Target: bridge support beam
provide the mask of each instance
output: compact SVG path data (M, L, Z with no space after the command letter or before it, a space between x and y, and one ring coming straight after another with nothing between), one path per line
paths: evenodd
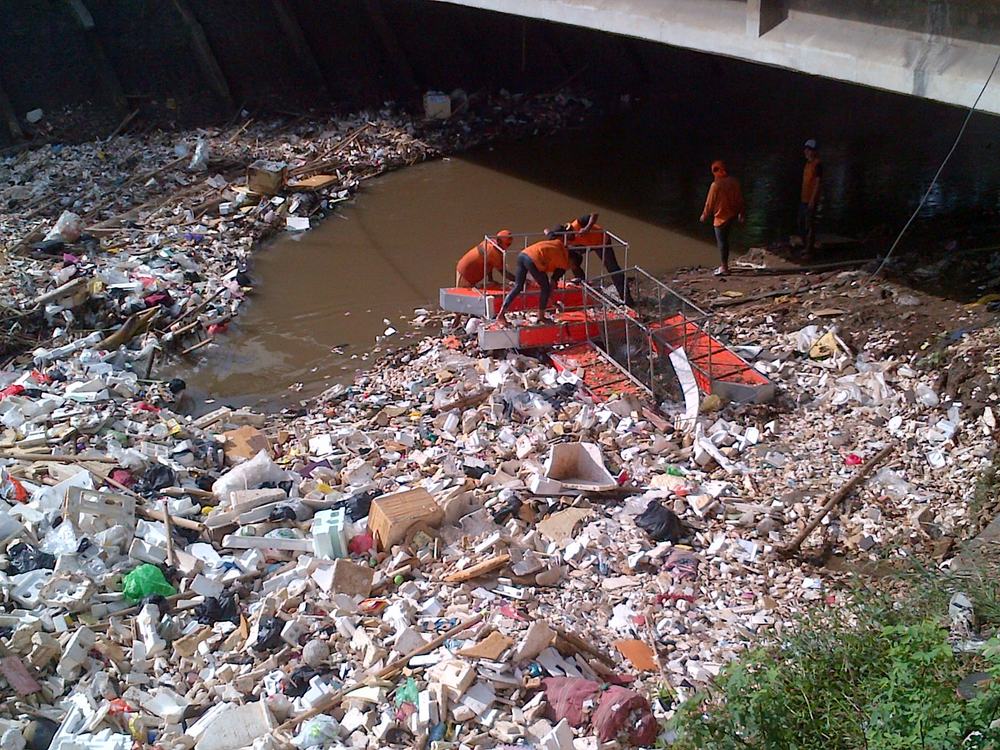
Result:
M787 9L784 4L784 0L747 0L747 7L746 28L748 37L759 38L780 24L787 16Z

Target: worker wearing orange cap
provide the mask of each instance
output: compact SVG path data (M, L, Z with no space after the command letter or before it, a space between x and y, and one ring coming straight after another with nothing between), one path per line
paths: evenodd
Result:
M743 223L744 219L745 206L739 182L728 174L725 162L716 159L710 167L714 178L709 190L701 217L703 223L712 218L721 264L714 273L718 276L729 274L730 234L735 222Z
M497 283L494 278L494 272L501 271L509 280L513 280L514 276L505 270L503 251L507 250L512 244L513 236L509 230L503 229L497 233L495 240L485 239L465 253L456 266L456 287L465 287L469 288L479 286L485 289L488 283Z
M612 279L620 298L629 306L633 306L633 299L624 274L618 262L614 249L606 232L597 222L598 213L591 213L568 222L569 233L567 237L574 274L578 278L585 277L582 266L583 256L591 250L599 257L608 273L612 275Z
M551 292L551 283L557 283L571 266L571 262L565 238L569 230L564 224L556 229L546 233L546 239L528 246L518 256L514 285L504 300L497 316L497 322L507 324L506 312L513 300L522 293L529 273L540 288L538 322L552 322L546 317L545 312Z

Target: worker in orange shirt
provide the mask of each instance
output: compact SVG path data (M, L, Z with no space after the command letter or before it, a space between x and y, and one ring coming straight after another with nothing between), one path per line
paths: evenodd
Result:
M628 287L622 267L618 265L618 259L607 233L601 225L597 223L598 214L588 214L568 223L570 233L565 239L570 251L570 259L573 263L573 272L576 278L583 279L583 256L592 251L600 258L618 291L618 297L628 306L632 307L632 292Z
M498 323L507 325L506 312L513 301L522 293L529 273L540 288L538 322L552 322L545 314L553 283L557 283L572 265L566 243L567 227L563 225L546 233L546 239L529 246L519 253L513 287L504 300L496 319Z
M709 189L701 219L703 223L712 218L721 264L714 272L716 276L729 274L730 235L735 222L743 223L745 219L745 205L739 182L728 174L725 163L719 159L712 163L711 168L714 179Z
M488 283L497 283L494 278L494 272L499 271L511 281L514 276L505 270L503 250L507 250L511 246L513 238L509 230L503 229L498 232L494 243L485 239L462 256L456 267L456 287L472 288L478 286L485 289Z
M815 139L808 139L804 145L804 156L806 161L804 166L798 218L799 231L804 244L802 258L808 260L811 256L815 246L817 214L821 197L823 174L823 165L819 157L818 146Z

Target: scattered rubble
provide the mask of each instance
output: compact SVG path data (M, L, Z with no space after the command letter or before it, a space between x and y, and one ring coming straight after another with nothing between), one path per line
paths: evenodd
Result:
M7 344L43 334L26 321L48 314L53 329L3 371L0 395L0 735L4 750L126 750L136 743L172 750L513 745L559 750L652 744L673 704L712 678L757 635L782 631L798 611L838 604L837 574L816 566L830 555L948 558L971 518L965 503L993 448L997 394L988 388L967 404L948 394L935 363L888 353L892 331L873 332L857 351L828 317L795 329L722 311L720 326L782 390L776 406L713 403L692 422L683 405L662 404L658 415L629 397L600 401L584 391L577 375L525 356L486 357L455 316L420 314L426 337L386 356L349 386L335 385L298 417L222 408L196 418L183 414L184 384L150 380L153 353L188 324L223 325L244 295L243 264L257 239L290 219L324 212L363 176L434 152L406 121L342 121L323 138L301 136L294 126L245 123L237 133L204 134L209 178L182 170L197 154L175 152L167 141L118 139L115 149L178 168L127 179L122 167L99 175L99 146L78 147L79 173L58 170L36 153L3 168L52 186L13 185L5 197L22 205L3 219L6 238L31 233L30 204L75 180L82 191L57 208L109 227L112 244L11 255L5 312L21 321ZM798 558L776 554L863 465L892 445L889 457L824 517ZM998 351L995 328L966 331L950 356ZM288 178L336 173L320 199L287 190ZM247 199L224 163L242 175L252 163L254 188L283 200ZM196 185L189 198L212 208L165 202L161 195ZM860 295L872 286L861 274L838 278ZM229 148L250 141L273 143L248 154ZM40 303L38 298L80 278L85 281ZM152 205L111 226L138 201ZM221 174L210 200L204 185Z

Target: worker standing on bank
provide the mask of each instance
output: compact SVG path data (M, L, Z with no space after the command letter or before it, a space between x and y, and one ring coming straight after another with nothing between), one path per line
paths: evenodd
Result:
M745 220L745 205L739 182L728 173L725 163L717 159L711 166L713 181L708 192L704 209L700 220L704 223L712 219L721 264L714 272L716 276L729 274L730 236L734 225L738 222L742 224Z
M569 232L567 238L574 275L578 278L584 278L582 264L583 256L592 250L601 260L608 273L612 275L612 280L622 301L629 306L634 305L625 275L618 262L615 251L606 232L597 222L599 216L596 212L580 217L568 223Z
M508 280L513 280L514 276L505 270L503 252L511 246L513 237L509 230L503 229L496 234L496 244L485 239L462 256L456 267L456 287L472 288L478 286L486 290L488 283L499 283L494 278L494 273L500 271Z
M802 258L806 260L810 259L815 248L817 215L822 193L823 165L819 157L817 140L809 138L804 145L804 156L806 161L804 166L799 210L798 215L798 228L804 244Z
M552 287L571 267L571 263L566 242L568 227L564 225L546 233L546 239L529 246L519 253L513 287L504 300L496 319L499 324L507 325L506 313L513 301L522 293L529 273L540 288L538 323L552 322L545 314Z

